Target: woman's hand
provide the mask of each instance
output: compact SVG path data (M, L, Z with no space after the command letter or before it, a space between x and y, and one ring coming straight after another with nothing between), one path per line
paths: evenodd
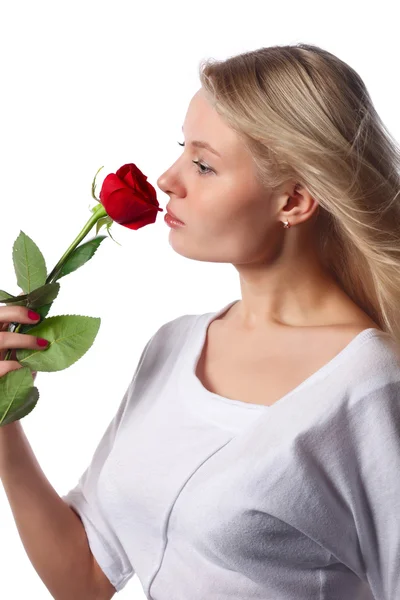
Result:
M40 317L32 319L29 315L33 316L31 311L23 306L4 306L0 308L0 377L9 372L24 367L16 359L16 353L17 349L46 349L48 345L40 345L39 338L31 335L9 332L8 329L10 323L19 323L31 325L39 323ZM12 349L11 356L11 360L4 361L9 349ZM38 372L32 371L34 381Z

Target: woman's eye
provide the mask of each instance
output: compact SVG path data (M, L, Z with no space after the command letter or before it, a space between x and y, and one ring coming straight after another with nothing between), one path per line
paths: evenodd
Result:
M198 161L194 160L191 161L195 164L198 165L198 168L202 168L206 170L198 170L199 175L206 175L212 173L213 171L207 166Z
M204 169L205 170L198 169L198 171L197 171L199 175L207 175L213 173L213 170L209 167L206 165L201 163L200 161L192 160L192 162L200 168ZM186 143L182 143L178 142L179 145L184 147Z

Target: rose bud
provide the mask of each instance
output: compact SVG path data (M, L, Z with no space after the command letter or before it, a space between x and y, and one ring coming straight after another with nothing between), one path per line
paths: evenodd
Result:
M128 228L136 230L144 226L155 222L158 211L163 211L158 202L155 188L147 181L147 177L141 172L135 164L129 163L119 168L115 174L113 173L106 176L103 182L99 196L102 204L107 213L112 220Z

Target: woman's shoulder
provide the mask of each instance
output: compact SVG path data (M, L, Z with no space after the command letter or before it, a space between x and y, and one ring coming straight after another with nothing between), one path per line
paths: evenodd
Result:
M347 363L342 365L344 375L347 382L344 386L343 399L347 417L354 414L358 420L369 420L377 418L385 412L397 413L398 426L400 415L400 346L390 334L380 329L371 328L364 331L360 339L360 343L355 345L353 352Z
M171 335L177 336L185 334L192 329L199 318L202 317L202 314L189 313L185 313L162 323L158 329L156 333L161 337L166 339L171 337Z
M189 314L185 313L164 322L156 328L149 342L149 350L147 354L149 355L162 352L167 354L177 349L181 348L184 342L187 338L202 314Z
M359 350L356 354L356 358L360 368L363 368L367 379L375 378L379 381L383 381L400 378L400 344L396 341L392 335L378 328L369 328L364 331L363 343L360 346Z

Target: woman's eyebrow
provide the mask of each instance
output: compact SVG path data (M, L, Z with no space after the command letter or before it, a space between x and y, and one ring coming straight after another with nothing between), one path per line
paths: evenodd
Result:
M189 143L195 147L207 149L208 150L220 158L222 158L220 154L213 148L207 142L198 140L195 140ZM182 133L183 131L183 126L182 128Z

